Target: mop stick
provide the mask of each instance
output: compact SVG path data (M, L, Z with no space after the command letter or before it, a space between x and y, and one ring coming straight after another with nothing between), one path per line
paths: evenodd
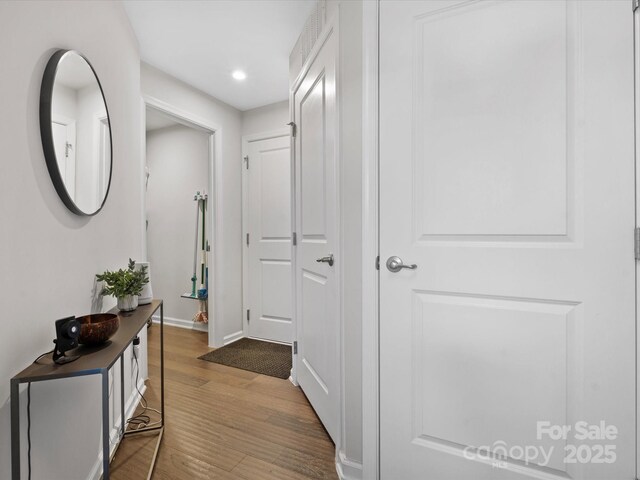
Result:
M208 277L206 239L206 216L207 198L205 195L202 201L202 260L201 291L205 291L200 301L201 321L204 323L208 323L208 312L207 308L208 288Z
M204 277L206 249L205 240L206 236L205 221L206 217L205 213L206 207L206 200L204 197L201 201L202 217L202 239L201 244L202 242L201 261L201 284L200 288L203 289L205 280Z
M199 193L198 191L194 198L196 201L196 227L195 232L194 253L193 270L193 274L191 278L192 288L191 294L195 299L196 295L197 269L198 242L199 216Z
M198 293L200 311L194 315L194 321L199 322L208 323L208 318L207 307L206 303L207 299L207 291L205 287L206 278L205 280L206 248L206 202L207 198L204 194L199 201L202 214L201 257L201 284Z

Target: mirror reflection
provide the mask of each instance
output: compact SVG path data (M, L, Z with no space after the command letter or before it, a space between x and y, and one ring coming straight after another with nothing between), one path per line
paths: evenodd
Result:
M49 154L55 156L58 178L54 178L51 164L49 168L54 183L61 182L68 198L61 194L61 189L55 186L67 206L76 213L91 216L101 209L108 192L111 173L111 143L110 124L106 105L100 85L92 68L85 58L78 53L73 51L55 53L50 62L57 63L51 86L50 116L51 136L51 144ZM47 158L48 165L53 159ZM43 83L47 83L46 77Z

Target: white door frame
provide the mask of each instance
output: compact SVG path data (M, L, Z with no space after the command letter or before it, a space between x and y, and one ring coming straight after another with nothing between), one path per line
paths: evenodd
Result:
M242 251L242 276L243 328L243 337L249 337L249 324L246 313L249 305L249 247L246 241L246 236L249 232L249 184L248 169L246 168L245 159L249 154L250 143L265 140L282 137L290 137L290 129L287 127L284 128L255 134L246 135L242 136L242 158L243 162L242 171L242 242L243 246ZM292 323L295 317L292 314ZM290 156L291 161L294 158ZM292 171L290 167L290 175Z
M209 138L208 147L209 178L208 185L208 204L209 210L207 235L211 248L209 256L209 293L208 302L209 306L208 341L210 347L219 347L224 345L224 339L216 327L216 320L222 318L222 297L216 286L218 261L221 254L220 247L222 243L222 202L220 197L222 190L220 177L222 153L222 130L220 126L152 96L142 95L142 125L141 160L141 188L142 204L141 220L143 228L143 240L142 251L147 261L147 240L145 224L146 195L144 170L146 154L146 108L151 108L171 117L179 123L203 132L207 133Z
M362 371L363 453L363 479L378 480L380 476L379 435L379 368L379 271L375 268L374 263L379 254L379 152L378 148L379 132L379 0L363 2L363 145L362 242L363 287L362 308L363 319L362 332L363 360ZM636 11L634 20L635 26L636 56L634 60L636 69L636 103L640 103L637 93L640 89L640 59L637 48L640 43L640 20ZM636 105L636 139L640 139L640 111ZM636 225L640 227L640 199L636 193ZM640 356L637 361L637 389L640 394ZM636 192L640 181L640 174L636 153ZM640 283L636 281L636 306L640 295ZM638 429L636 447L640 456L640 429ZM637 332L636 352L640 343L640 331ZM637 394L637 411L640 415L640 398ZM640 472L640 457L638 457L636 471ZM636 264L637 277L640 273L640 264Z
M636 230L640 225L640 201L638 189L638 185L640 185L640 167L638 164L638 147L640 140L640 31L640 11L634 7L633 13L634 31L634 67L635 115L635 124L634 128L636 145L635 158L635 168L636 176L635 180L636 192ZM640 344L640 331L638 328L638 300L640 296L640 262L636 261L636 358L637 362L636 367L636 470L636 476L640 476L640 428L638 427L640 419L640 357L638 347Z
M379 479L379 301L379 272L376 268L376 260L379 255L379 191L378 118L379 30L379 1L363 2L363 118L362 173L363 177L362 190L362 315L362 398L363 432L363 479L375 480Z

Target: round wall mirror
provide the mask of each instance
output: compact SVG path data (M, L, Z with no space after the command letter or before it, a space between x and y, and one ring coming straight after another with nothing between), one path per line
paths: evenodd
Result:
M99 212L104 204L110 187L112 164L112 142L109 116L101 85L91 65L85 57L73 50L59 50L53 54L45 69L40 95L40 127L46 164L57 193L68 209L79 215L91 216Z

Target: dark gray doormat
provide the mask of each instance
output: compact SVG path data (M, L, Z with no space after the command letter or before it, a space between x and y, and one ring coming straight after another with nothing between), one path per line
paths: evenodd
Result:
M286 379L290 376L290 371L292 367L292 351L291 346L262 341L247 338L243 338L233 343L217 349L199 357L204 360L279 378Z

